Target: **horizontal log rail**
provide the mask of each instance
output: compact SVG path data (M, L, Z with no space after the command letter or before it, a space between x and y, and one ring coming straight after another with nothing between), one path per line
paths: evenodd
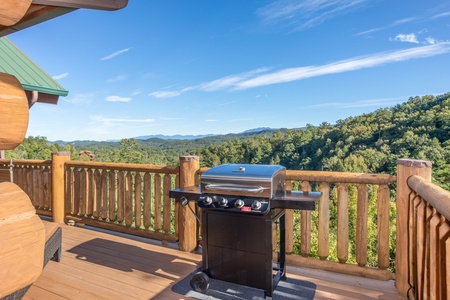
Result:
M51 160L24 160L20 159L14 160L10 160L0 159L0 168L6 170L12 168L12 181L23 189L30 198L37 212L42 215L51 216L52 214L51 188L52 184L51 175Z
M287 170L286 179L286 189L295 189L305 191L312 191L313 189L322 193L316 211L286 211L286 249L287 253L293 253L295 248L299 249L300 254L292 254L287 257L288 263L295 265L384 280L390 280L396 276L389 270L390 264L390 247L389 243L390 229L389 225L390 213L390 190L388 184L397 181L395 176L384 174L377 174L317 171L303 171ZM368 240L368 211L369 207L376 210L377 218L376 226L377 231L376 241ZM377 244L376 254L378 258L376 262L368 262L368 245ZM350 215L349 206L352 196L356 202L356 212ZM331 218L336 222L337 228L335 232L330 231ZM357 231L350 240L351 230ZM300 235L298 242L294 238L296 233ZM355 253L354 258L350 259L352 255L351 248ZM334 206L333 211L335 215L331 215L332 204ZM314 240L316 244L312 246Z
M450 193L417 175L413 175L408 178L407 182L412 191L409 197L409 221L408 232L409 278L408 282L410 288L408 292L409 299L450 299Z
M65 215L68 220L72 219L78 222L117 231L158 239L164 242L174 242L178 240L178 203L168 197L169 191L177 186L178 167L152 165L69 161L65 163L66 175Z

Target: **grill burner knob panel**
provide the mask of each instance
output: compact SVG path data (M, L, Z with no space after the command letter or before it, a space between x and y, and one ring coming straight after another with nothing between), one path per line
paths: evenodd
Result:
M222 197L219 201L219 205L223 207L227 206L228 202L228 200L226 198Z
M251 205L251 208L255 210L259 210L260 209L262 205L260 201L256 200L254 200Z
M203 197L199 197L199 200L203 202L203 204L207 205L205 206L211 205L213 201L211 197L207 196L201 196Z
M241 199L237 199L235 202L235 207L239 209L243 207L244 205L244 201Z

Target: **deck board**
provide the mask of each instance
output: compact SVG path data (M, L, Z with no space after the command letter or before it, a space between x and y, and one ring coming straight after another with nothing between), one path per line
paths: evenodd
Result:
M69 226L63 224L63 254L61 262L50 261L39 278L29 290L23 299L43 299L47 300L78 299L193 299L177 294L171 290L173 285L198 268L201 263L201 256L197 254L187 253L176 250L176 245L162 246L159 242L148 239L99 230ZM386 282L322 271L288 267L288 277L311 282L316 285L315 299L402 299L397 295L393 281Z

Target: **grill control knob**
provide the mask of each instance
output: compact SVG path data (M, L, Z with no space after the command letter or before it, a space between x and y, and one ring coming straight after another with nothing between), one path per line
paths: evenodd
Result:
M206 206L207 204L207 206L212 204L212 198L208 196L205 196L200 198L203 202Z
M251 205L251 208L255 210L256 210L260 209L262 205L260 201L256 200L255 199Z
M225 207L227 205L228 201L226 198L222 197L219 201L219 205L223 207Z
M239 209L243 207L244 205L244 201L240 199L237 199L235 202L235 207Z

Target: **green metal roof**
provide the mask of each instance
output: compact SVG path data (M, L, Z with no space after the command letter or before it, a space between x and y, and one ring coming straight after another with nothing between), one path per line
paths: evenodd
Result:
M69 92L60 85L48 74L35 63L10 41L5 36L0 39L0 72L1 72L13 75L19 80L24 90L29 91L36 91L41 93L59 96L67 96Z

